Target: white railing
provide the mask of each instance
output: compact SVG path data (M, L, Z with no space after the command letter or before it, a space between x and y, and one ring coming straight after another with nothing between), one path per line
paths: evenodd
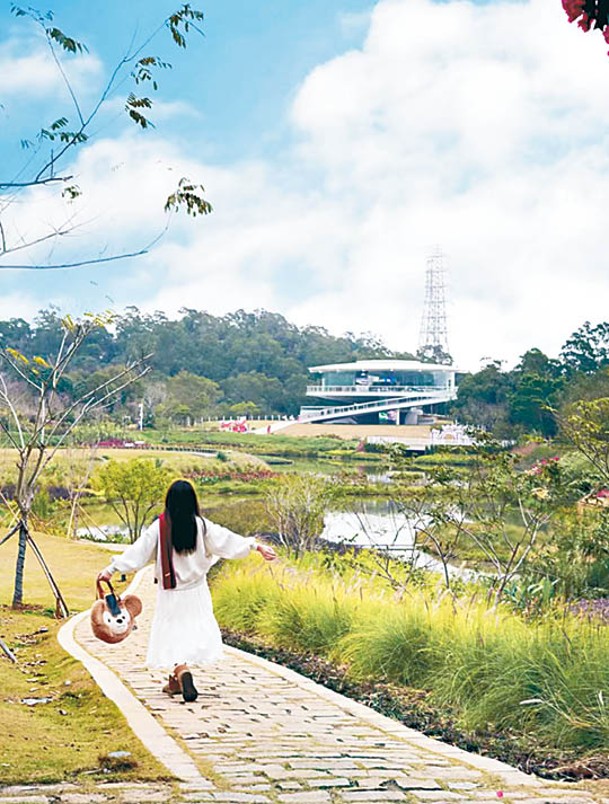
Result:
M330 406L323 408L309 409L303 408L299 416L300 421L320 420L326 418L340 417L346 415L413 407L418 404L425 405L449 401L456 397L454 389L448 389L443 392L436 391L405 397L393 397L341 406Z
M306 394L312 396L317 396L322 397L332 395L358 395L369 396L404 394L404 395L425 393L426 395L437 393L443 395L452 391L452 386L369 386L361 385L339 386L309 385L306 389Z

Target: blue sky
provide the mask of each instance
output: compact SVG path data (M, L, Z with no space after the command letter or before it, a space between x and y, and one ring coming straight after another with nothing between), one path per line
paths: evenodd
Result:
M314 66L338 53L362 43L371 4L365 0L291 2L287 0L273 0L260 4L243 1L211 0L200 7L204 12L204 38L192 33L186 51L175 49L166 30L160 32L145 51L170 61L172 69L159 74L160 90L152 96L159 104L179 102L185 106L174 117L157 121L154 134L176 145L183 156L194 159L203 157L218 165L273 155L286 146L285 114L297 86ZM134 0L127 5L116 0L105 1L103 14L92 15L88 4L81 2L61 2L51 6L56 26L83 43L102 66L89 91L80 91L79 97L94 101L103 73L106 77L134 41L142 41L175 7L162 0ZM131 291L135 305L147 295L127 286L126 293L115 294L112 287L125 277L125 265L117 264L61 275L57 273L32 275L12 272L3 275L5 289L27 289L29 298L44 304L47 298L63 307L102 304L127 303ZM3 135L0 139L0 153L3 163L20 165L25 157L19 142L70 109L63 92L59 103L56 94L31 100L26 92L24 97L13 97L4 104ZM38 32L29 19L16 18L7 2L0 9L0 24L8 43L12 40L29 46L29 37ZM129 129L130 124L113 112L92 129L101 136ZM68 297L55 298L57 287L70 289ZM125 94L121 87L115 97L122 98ZM67 58L68 70L76 60ZM149 241L136 241L134 249ZM38 7L44 14L49 7Z
M449 340L458 363L474 369L483 355L514 362L525 349L535 345L553 355L582 322L605 320L609 275L605 253L605 212L609 198L609 61L603 39L568 25L558 0L435 3L431 0L270 0L260 3L213 0L203 4L205 38L192 37L185 52L171 47L166 31L146 51L171 61L175 69L161 74L153 132L135 131L120 110L129 85L123 83L92 131L95 135L66 166L84 193L71 206L49 191L23 193L0 212L0 219L13 246L71 220L77 227L53 244L0 257L0 264L17 259L45 263L140 249L164 228L163 201L181 175L204 183L215 212L205 220L176 217L151 254L136 260L63 272L0 271L0 316L31 315L50 302L69 312L133 305L174 315L185 305L219 314L242 307L279 311L297 323L326 325L333 333L373 331L395 349L416 350L427 256L436 244L446 252L450 279ZM0 4L0 181L13 176L24 156L18 142L71 108L59 75L28 22L11 16L9 3ZM88 3L58 1L53 7L57 26L88 44L89 54L64 64L84 109L88 108L131 39L150 32L173 7L157 0L110 1L94 16Z
M281 122L296 87L316 65L352 46L361 45L366 29L366 13L373 7L369 0L309 0L305 3L294 0L266 0L260 4L245 0L211 0L203 5L192 5L204 11L204 39L192 34L187 51L182 52L173 47L166 31L157 37L147 50L172 62L173 70L161 74L159 98L180 100L192 106L199 117L187 119L170 133L194 153L202 151L220 162L264 154L281 145L285 134ZM42 11L53 10L55 25L88 46L108 67L116 63L127 49L134 36L138 40L155 28L175 6L165 0L132 0L128 4L115 0L105 0L102 14L92 14L88 3L64 1L48 6L34 6ZM16 19L6 1L0 8L0 30L23 36L31 27L25 19Z

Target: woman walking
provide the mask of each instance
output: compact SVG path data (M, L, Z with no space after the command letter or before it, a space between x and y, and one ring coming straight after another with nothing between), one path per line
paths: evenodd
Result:
M138 570L155 557L155 580L158 584L157 601L151 627L146 664L152 668L174 668L163 690L171 695L182 693L184 701L194 701L198 697L189 664L210 664L222 655L221 635L213 611L207 576L210 567L220 558L232 559L244 557L253 551L258 551L266 561L275 560L276 554L272 547L258 543L254 538L245 538L201 516L195 490L189 482L180 479L171 484L166 496L164 513L143 532L139 539L118 556L98 576L99 580L109 581L114 572L126 573Z

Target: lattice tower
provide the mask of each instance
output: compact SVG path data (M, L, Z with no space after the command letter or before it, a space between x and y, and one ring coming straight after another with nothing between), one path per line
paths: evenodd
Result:
M450 356L448 342L446 303L446 293L447 287L445 257L437 248L427 260L426 267L425 294L424 305L421 323L418 354L422 356L435 357L440 362L450 362Z

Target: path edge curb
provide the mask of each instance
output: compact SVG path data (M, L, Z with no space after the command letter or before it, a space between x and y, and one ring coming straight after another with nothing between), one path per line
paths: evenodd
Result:
M58 631L57 639L61 647L74 658L82 664L106 697L110 699L122 713L131 729L146 748L178 781L193 784L200 788L211 789L214 785L202 775L192 758L163 727L112 670L100 660L93 656L76 640L75 629L82 621L90 616L90 608L70 618ZM143 568L135 576L125 593L134 593L149 568Z

